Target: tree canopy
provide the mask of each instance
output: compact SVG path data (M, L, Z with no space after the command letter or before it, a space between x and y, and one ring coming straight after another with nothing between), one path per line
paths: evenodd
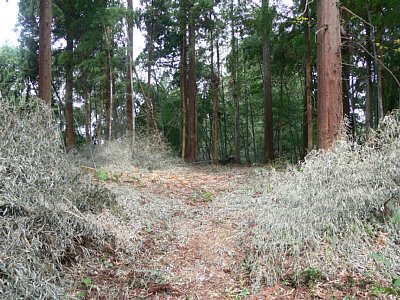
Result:
M321 123L321 104L315 100L322 92L317 85L317 47L322 41L315 39L330 30L318 22L316 2L296 0L289 8L280 1L219 0L187 0L173 1L143 0L136 9L121 0L83 1L64 1L52 0L52 57L51 102L57 113L69 148L83 142L100 143L125 136L129 132L145 131L149 134L154 132L165 138L182 157L189 160L226 162L233 156L236 162L254 163L278 159L296 162L315 146L326 148L317 142L317 128ZM340 26L341 88L343 93L338 103L349 120L349 135L358 140L367 134L385 114L399 107L400 44L399 11L395 0L341 1L339 9ZM40 7L38 1L20 0L19 7L20 47L2 46L0 50L0 87L2 95L27 98L39 94L39 38ZM135 26L145 37L145 48L136 60L132 60L131 48L138 42L132 31Z

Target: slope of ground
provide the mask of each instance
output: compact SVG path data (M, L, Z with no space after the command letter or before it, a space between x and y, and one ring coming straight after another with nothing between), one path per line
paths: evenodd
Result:
M310 154L303 165L279 173L270 167L216 167L208 165L184 165L171 156L170 151L160 138L139 140L133 158L129 145L123 141L107 142L105 146L88 147L89 151L80 160L78 153L66 157L57 127L49 108L40 101L28 103L2 102L0 144L0 299L202 299L344 299L395 298L400 296L400 151L400 113L385 118L376 132L361 146L343 138L327 153L315 152ZM85 175L82 170L93 175Z
M121 248L132 249L129 253L114 252L109 256L93 259L93 265L80 269L76 269L74 274L75 294L84 291L87 298L108 299L306 299L343 299L347 296L360 299L372 297L372 289L381 287L377 282L364 278L345 269L329 278L312 269L305 272L300 283L290 277L260 291L253 290L249 277L250 269L247 256L251 246L243 243L255 225L249 206L263 198L268 191L265 187L267 178L273 173L264 168L195 166L186 166L154 171L146 169L133 168L127 171L109 172L105 184L116 193L116 199L122 209L117 215L106 210L100 217L93 215L93 220L117 236L117 243L121 243ZM241 204L242 208L236 206L239 199L253 199ZM82 283L82 279L90 279L90 285ZM390 299L389 295L383 293L385 299Z
M240 248L239 237L237 230L237 221L230 216L223 216L213 203L225 193L246 187L253 178L254 170L246 168L181 167L168 170L151 171L136 169L116 174L108 173L114 181L105 182L116 195L116 200L122 208L119 217L110 211L105 211L101 216L92 214L91 219L118 237L117 242L126 249L132 249L128 256L117 253L108 258L98 258L93 261L94 265L77 271L74 276L77 292L84 290L91 296L110 298L110 291L114 290L114 296L129 299L153 298L156 294L171 299L223 299L237 293L247 293L249 284L243 262L245 254ZM82 286L79 278L93 278L93 286ZM104 270L109 278L114 278L113 288L106 284L104 278ZM109 272L115 268L113 272L119 276L110 276ZM120 289L121 280L125 289ZM105 266L104 261L110 262Z

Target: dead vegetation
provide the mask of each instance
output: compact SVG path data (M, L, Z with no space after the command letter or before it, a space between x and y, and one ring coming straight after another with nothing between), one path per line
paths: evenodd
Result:
M398 289L386 290L379 287L392 287L390 281L400 277L398 218L400 175L400 126L399 113L387 117L377 132L371 133L369 140L362 146L341 138L329 153L312 152L300 167L277 171L270 167L238 168L205 166L187 167L173 157L165 144L160 145L158 140L139 138L134 157L126 141L114 141L101 146L91 146L66 158L59 134L49 110L39 102L15 105L1 101L0 117L0 176L0 299L60 299L64 298L125 299L152 299L159 296L168 299L186 299L191 296L200 299L287 299L294 298L303 299L354 296L361 297L397 295Z
M160 136L155 134L149 135L138 133L135 138L134 149L132 152L131 141L125 138L109 141L102 145L83 145L76 154L74 158L83 165L93 168L97 170L106 169L110 171L128 171L134 167L138 167L142 169L154 170L170 168L181 165L181 161L173 155L171 148L168 145Z
M101 250L103 245L111 238L100 228L87 221L82 212L86 211L97 211L104 206L113 203L113 196L104 188L94 183L77 168L65 160L65 154L60 137L50 109L39 100L33 100L28 103L11 103L1 99L0 106L0 259L0 299L59 299L65 296L64 284L61 279L64 267L78 261L90 253Z
M244 192L235 196L228 195L221 205L237 214L244 212L242 225L244 242L249 252L246 262L248 266L254 287L259 288L264 285L271 286L279 280L289 280L296 285L301 284L307 269L322 274L328 278L342 273L369 278L373 281L385 281L388 287L400 276L400 263L398 209L400 205L400 113L395 113L384 119L378 131L372 133L364 145L359 145L344 138L340 139L328 153L314 152L310 154L300 168L293 168L285 172L271 171L264 176L264 180L257 188L263 193L258 197L251 197Z

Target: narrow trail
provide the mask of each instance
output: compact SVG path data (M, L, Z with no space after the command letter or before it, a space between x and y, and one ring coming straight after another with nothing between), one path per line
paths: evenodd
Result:
M265 198L265 172L256 168L236 167L190 167L186 166L154 171L150 170L137 169L109 174L110 180L105 183L116 195L117 207L103 210L100 214L88 214L87 218L115 237L115 244L105 246L103 253L95 253L91 260L79 265L74 265L67 275L72 287L71 295L85 294L84 299L119 299L123 300L138 299L162 299L181 300L198 299L245 300L299 299L342 299L347 295L356 295L360 299L368 299L368 291L356 284L347 284L349 274L345 272L329 279L322 279L311 286L305 284L294 286L283 281L259 291L252 290L250 281L246 255L250 252L250 245L243 244L248 238L253 226L250 212L245 210L247 204L232 197L242 197L249 199ZM83 299L78 296L70 299Z
M260 179L254 168L242 167L185 166L162 170L133 169L122 172L109 172L110 180L105 183L115 194L118 205L116 209L106 210L99 214L89 214L88 218L116 237L116 244L109 247L101 257L94 256L92 262L81 266L72 271L71 280L74 284L74 294L84 290L87 299L250 299L250 287L241 236L246 231L240 228L244 212L225 213L226 206L219 201L224 197L229 197L239 190L244 189ZM90 278L91 285L82 283L82 278ZM122 249L129 249L125 253Z
M211 202L218 201L218 197L237 189L248 183L250 179L248 170L244 169L240 172L227 169L223 172L214 173L204 168L192 168L174 173L170 171L164 172L150 173L142 177L140 190L147 191L165 198L172 195L184 203L185 216L172 220L175 238L169 245L162 244L161 249L155 243L148 249L151 260L150 264L155 269L163 270L165 278L163 282L149 285L145 291L139 290L137 297L153 299L156 295L162 299L238 299L249 294L248 281L244 264L245 255L240 246L240 238L235 220L221 214Z

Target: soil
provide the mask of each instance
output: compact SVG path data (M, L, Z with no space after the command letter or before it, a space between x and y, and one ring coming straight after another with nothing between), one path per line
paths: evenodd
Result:
M117 194L120 188L122 193L139 193L138 201L152 201L150 195L167 204L172 199L180 202L171 219L154 227L165 230L149 230L141 233L141 246L134 257L115 249L114 244L104 251L109 255L98 255L93 257L92 263L79 270L75 270L76 284L74 294L86 299L251 299L342 299L347 295L354 295L358 299L370 299L360 286L358 279L351 278L351 283L347 283L348 274L341 274L339 278L323 279L314 285L292 286L289 280L278 283L274 286L258 291L252 290L246 263L246 245L242 244L242 235L246 233L240 226L239 220L242 216L223 212L218 205L219 199L239 189L253 187L254 198L263 193L254 188L254 183L261 180L260 173L255 168L223 166L219 167L205 166L191 166L164 170L149 170L133 169L128 172L110 174L110 181L105 183ZM90 283L80 282L79 278L90 278ZM365 289L369 283L363 282Z

